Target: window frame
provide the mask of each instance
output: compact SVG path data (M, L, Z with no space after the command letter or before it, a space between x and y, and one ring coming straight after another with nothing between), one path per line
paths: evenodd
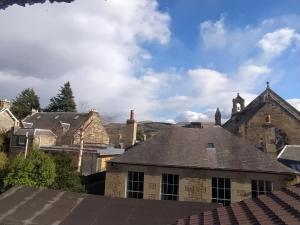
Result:
M25 146L26 144L26 136L22 135L18 135L20 136L17 136L17 145L20 146ZM24 137L24 142L22 142L20 141L22 137L23 139Z
M231 180L230 178L220 177L212 177L211 182L211 189L212 193L211 196L211 201L216 203L220 203L224 206L230 205L231 201Z
M128 198L139 199L143 199L144 195L144 172L134 171L128 171L127 176L126 193L126 197ZM137 179L137 180L135 179L136 177Z
M163 173L161 176L160 195L160 200L171 200L178 201L179 199L179 175L177 174L173 174ZM170 189L172 193L169 193ZM171 181L173 182L168 182Z
M269 180L251 180L251 192L252 198L256 198L260 195L266 194L272 192L273 190L273 182ZM270 189L267 187L269 186L270 188ZM270 190L266 190L268 189L269 189ZM266 184L270 184L268 185ZM254 187L255 185L255 189ZM264 185L261 185L262 184Z

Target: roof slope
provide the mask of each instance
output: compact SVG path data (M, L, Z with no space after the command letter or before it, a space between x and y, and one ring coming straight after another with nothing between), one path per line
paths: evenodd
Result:
M300 121L300 112L296 109L290 104L278 95L278 94L268 87L267 87L265 91L264 91L245 107L244 110L233 115L223 126L224 128L228 127L234 123L238 126L239 126L250 119L250 118L256 114L258 110L266 104L264 100L265 96L267 96L272 100L278 104L287 112L296 119Z
M277 157L280 162L293 169L299 172L300 172L300 145L286 145L278 155Z
M128 150L122 155L112 160L112 162L120 163L165 166L183 167L202 168L213 169L247 171L279 173L293 173L291 170L280 163L274 158L268 154L257 150L254 146L247 144L241 139L235 136L223 128L218 126L199 129L195 128L185 128L175 126L158 134L153 139L134 146ZM207 148L208 143L213 143L216 148Z
M266 195L262 195L255 199L249 199L236 203L231 204L230 206L222 207L196 215L190 216L190 217L177 220L176 225L193 225L228 224L239 224L243 225L254 224L256 225L261 224L270 224L268 225L277 224L300 224L300 185L295 185L279 191L275 191L272 193Z
M47 129L56 130L59 126L63 126L66 124L70 124L69 128L68 133L73 133L79 129L90 116L92 114L88 113L87 113L65 112L39 112L25 118L22 122L28 123L32 123L34 125L30 128Z
M68 192L47 189L43 189L24 187L15 187L0 195L0 224L23 225L23 224L46 225L141 225L165 225L175 222L178 217L185 217L198 212L215 209L218 205L214 203L202 203L182 202L151 200L143 200L115 198L93 195Z

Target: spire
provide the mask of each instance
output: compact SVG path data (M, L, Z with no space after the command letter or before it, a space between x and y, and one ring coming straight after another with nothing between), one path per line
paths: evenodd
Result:
M217 125L221 126L221 113L219 109L219 108L216 109L215 118L215 125Z
M270 82L268 81L266 82L267 86L267 89L271 88L269 86Z

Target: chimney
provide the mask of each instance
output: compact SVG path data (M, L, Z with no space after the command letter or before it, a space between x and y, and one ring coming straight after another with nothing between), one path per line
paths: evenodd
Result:
M125 148L129 147L135 144L136 140L137 130L137 123L135 119L134 112L134 110L130 110L130 118L131 119L127 120L126 132L124 136L122 137L124 141Z
M130 118L131 119L127 120L127 124L132 123L136 122L135 121L134 114L134 110L130 110Z
M217 125L221 126L221 113L218 107L215 114L215 123L216 127Z
M9 100L5 99L1 100L0 101L0 109L9 109L11 105Z

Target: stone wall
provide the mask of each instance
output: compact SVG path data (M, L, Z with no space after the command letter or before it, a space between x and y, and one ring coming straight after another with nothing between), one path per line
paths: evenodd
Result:
M0 113L0 132L5 132L9 130L13 127L14 127L15 123L15 120L11 117L7 111Z
M144 199L154 199L159 200L160 196L161 175L164 173L179 175L179 201L211 202L211 198L212 194L211 189L211 177L231 178L231 202L237 202L251 197L251 180L267 180L272 181L274 190L277 190L286 186L290 177L284 175L261 173L241 172L214 170L194 169L174 168L147 166L125 165L114 163L113 164L109 163L107 168L106 181L105 195L117 197L126 197L126 193L127 177L128 171L133 171L144 172Z
M95 112L91 112L92 116L87 120L83 126L85 128L84 133L84 143L89 144L109 144L109 137L106 131L101 122L99 115ZM74 140L73 145L80 145L80 130L79 130L75 133L74 137Z
M247 122L242 125L239 129L238 135L251 143L256 144L263 142L266 147L268 152L276 152L275 139L275 128L279 129L284 132L287 136L288 140L288 144L300 144L300 122L283 109L280 105L274 102L272 102L265 105ZM271 123L266 123L266 118L267 114L271 116Z

